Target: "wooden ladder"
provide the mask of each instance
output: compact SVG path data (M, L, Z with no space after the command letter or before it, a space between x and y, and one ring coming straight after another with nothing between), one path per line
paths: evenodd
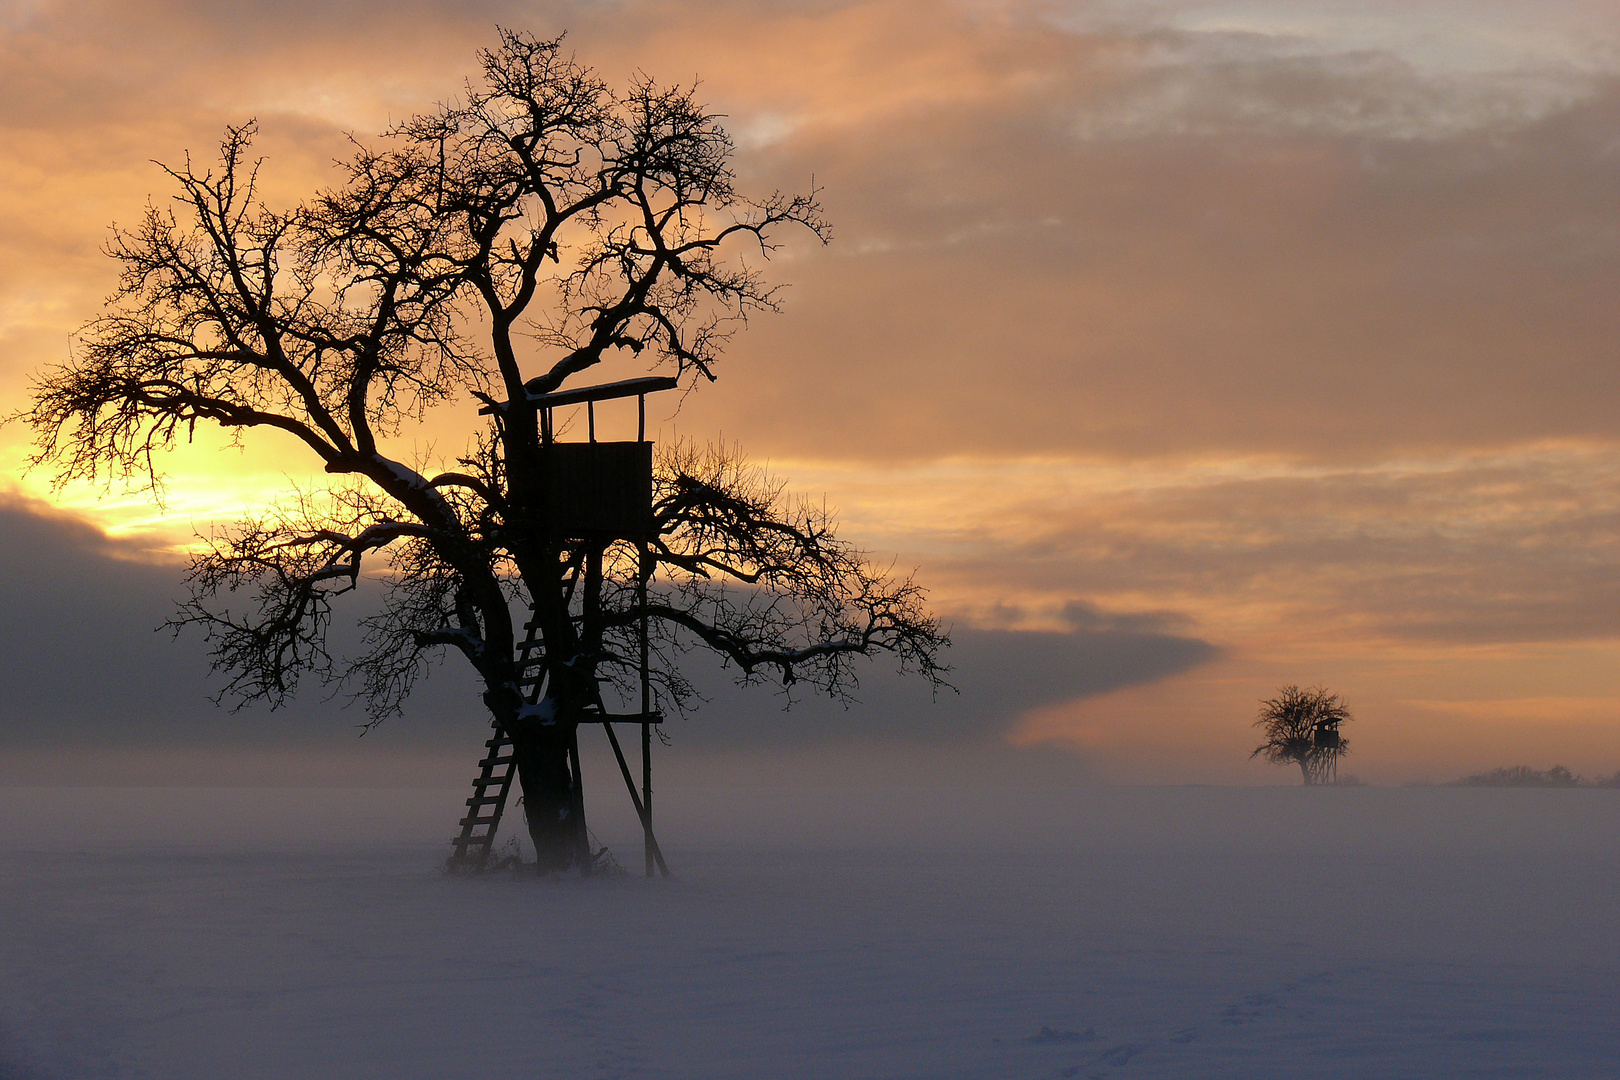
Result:
M479 763L479 772L473 783L473 795L466 800L467 814L460 820L461 832L452 842L454 849L447 861L447 868L455 872L473 872L498 868L490 864L491 850L517 773L512 740L496 720L493 725L493 737L485 742L487 753ZM538 700L544 681L543 655L538 650L538 621L532 617L525 627L526 636L520 647L518 661L519 685L530 705Z

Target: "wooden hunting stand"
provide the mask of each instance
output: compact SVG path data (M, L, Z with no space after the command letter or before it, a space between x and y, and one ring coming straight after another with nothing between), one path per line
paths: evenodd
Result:
M670 875L653 830L653 798L650 755L653 729L664 717L652 708L647 607L649 544L654 538L652 499L652 445L646 438L646 394L676 387L673 377L646 377L528 397L519 407L535 408L546 479L546 520L552 542L572 542L585 549L586 579L600 589L602 555L614 542L633 541L637 554L637 599L641 614L639 625L640 712L609 715L598 702L559 720L571 724L601 724L642 825L645 875ZM512 740L497 719L483 759L447 866L451 871L475 873L492 867L491 850L517 771ZM539 702L546 682L546 659L540 650L538 613L531 609L517 657L520 688L528 705ZM634 396L638 405L637 439L632 442L597 441L595 403ZM559 443L554 436L553 409L580 404L586 405L587 441ZM641 781L639 791L613 725L639 725L641 738ZM568 752L576 810L583 818L583 799L576 727ZM587 587L584 603L596 602Z
M1340 721L1336 717L1317 722L1312 732L1312 756L1318 783L1328 784L1337 783L1337 765L1345 743L1339 729Z

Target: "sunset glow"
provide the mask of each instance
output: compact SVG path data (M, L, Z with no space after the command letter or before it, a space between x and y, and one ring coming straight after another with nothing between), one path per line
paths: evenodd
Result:
M834 243L789 235L767 272L790 285L781 315L757 317L729 348L717 382L648 409L650 435L730 443L841 513L842 534L916 574L948 621L973 630L1146 633L1207 643L1209 659L1187 670L1025 711L1008 739L1074 749L1105 779L1138 782L1271 782L1281 778L1248 759L1254 704L1281 683L1325 684L1345 694L1358 719L1349 771L1375 783L1441 779L1517 762L1606 775L1620 768L1620 16L1601 2L1133 2L642 4L279 5L255 12L194 3L72 5L38 0L0 8L0 398L11 413L116 284L106 231L171 193L157 161L209 160L225 125L258 117L266 201L287 206L331 182L349 130L363 137L453 94L497 23L556 33L614 84L635 71L691 83L727 118L749 189L822 187ZM171 457L166 493L51 486L49 474L25 469L30 433L16 423L0 428L0 485L105 529L123 558L170 561L208 529L322 477L299 447L256 438L236 449L209 432ZM441 407L390 447L405 459L454 460L477 405ZM629 360L597 381L646 373Z

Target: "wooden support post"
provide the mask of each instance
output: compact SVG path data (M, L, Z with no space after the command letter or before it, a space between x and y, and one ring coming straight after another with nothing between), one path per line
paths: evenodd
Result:
M656 849L656 842L653 837L652 826L652 795L650 757L651 725L645 722L641 724L642 758L642 800L644 807L643 825L644 829L644 875L650 878L653 874L653 854ZM665 877L669 872L665 869Z
M588 440L593 443L596 441L596 432L594 414L594 401L587 402L588 422Z
M603 727L606 732L634 806L643 824L644 830L644 841L647 845L648 861L649 867L655 864L663 877L670 877L670 872L652 830L650 819L650 811L639 796L625 757L611 723L604 723Z
M578 742L578 731L577 726L570 732L568 751L569 768L572 773L572 786L570 812L576 822L584 822L584 805L582 781L582 772ZM588 833L581 826L580 834L576 839L582 874L588 877L591 872L593 860Z
M643 717L651 713L650 665L649 658L648 578L650 574L648 542L643 539L638 546L638 602L641 610L640 629L640 660L641 710ZM653 853L655 846L652 831L652 797L650 757L651 725L645 721L641 724L642 794L644 837L644 870L647 877L653 876Z

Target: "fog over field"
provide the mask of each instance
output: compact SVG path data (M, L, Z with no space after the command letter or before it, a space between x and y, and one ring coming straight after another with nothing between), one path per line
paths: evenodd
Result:
M12 1080L95 1077L805 1077L1233 1077L1604 1077L1620 1063L1620 1034L1613 1023L1620 942L1611 929L1620 873L1620 791L1031 787L998 790L846 786L664 788L663 840L676 877L548 880L446 877L435 870L459 790L1 789L0 1075ZM637 864L631 815L602 815L597 836Z

